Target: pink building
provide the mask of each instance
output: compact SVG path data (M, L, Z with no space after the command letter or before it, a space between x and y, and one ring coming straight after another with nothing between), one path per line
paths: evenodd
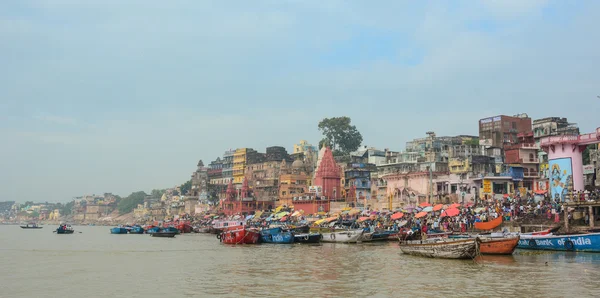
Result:
M334 200L342 197L341 178L341 171L339 167L335 162L331 149L328 147L326 147L321 160L317 168L313 184L315 186L320 186L322 190L322 195L328 199Z

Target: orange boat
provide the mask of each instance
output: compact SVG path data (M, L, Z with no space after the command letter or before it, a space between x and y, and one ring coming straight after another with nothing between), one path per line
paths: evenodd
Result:
M480 244L480 250L481 254L500 255L511 255L517 247L520 237L518 235L517 237L494 239L495 238L483 238Z
M503 222L502 217L500 217L488 222L476 222L474 225L476 229L481 230L491 230L499 226Z

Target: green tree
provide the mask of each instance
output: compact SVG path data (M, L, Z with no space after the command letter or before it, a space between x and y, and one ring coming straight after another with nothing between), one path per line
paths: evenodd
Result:
M193 181L189 180L180 186L181 194L182 195L186 195L189 190L190 190L192 185L192 182Z
M462 143L465 145L479 145L479 138L472 138L474 139L467 140Z
M162 196L166 191L166 190L153 189L150 194L151 198L156 199L160 199Z
M57 206L61 215L70 215L72 212L72 207L73 209L75 202L73 201L71 201L67 203L63 205L64 204L59 204L59 206Z
M121 199L117 206L118 212L119 210L119 214L125 214L131 212L136 208L138 204L143 204L144 200L146 199L147 195L144 191L140 191L130 194L128 197Z
M354 125L351 125L351 119L346 116L340 117L326 118L319 122L318 128L322 133L324 137L320 142L320 147L324 144L330 146L335 156L339 155L348 154L358 149L363 141L363 137Z
M587 146L584 151L583 150L582 157L583 165L589 165L590 163L590 146Z

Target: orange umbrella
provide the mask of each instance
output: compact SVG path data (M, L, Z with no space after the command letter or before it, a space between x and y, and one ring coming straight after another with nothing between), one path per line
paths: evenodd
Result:
M438 211L442 209L443 208L443 204L439 204L435 206L434 205L433 211Z
M396 212L398 213L394 213L391 217L392 220L394 220L402 218L404 215L404 213L400 212Z
M461 207L461 205L456 203L453 204L449 207L452 208L457 208Z
M431 206L431 204L426 202L424 202L418 205L421 207L426 207Z
M444 217L448 216L451 217L456 216L460 214L460 211L458 209L454 208L450 208L450 209L444 211L440 216L440 217Z
M416 214L415 217L415 218L419 218L423 217L427 215L427 212L420 212Z
M369 219L369 217L361 217L357 220L360 222L362 222Z

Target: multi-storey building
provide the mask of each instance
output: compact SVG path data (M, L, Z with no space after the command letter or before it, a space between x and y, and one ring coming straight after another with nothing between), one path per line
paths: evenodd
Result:
M531 119L525 114L520 114L515 116L510 116L502 115L479 120L479 139L480 145L487 146L502 147L506 144L514 144L518 142L517 134L532 131L532 124Z
M200 160L197 165L197 170L191 174L191 188L189 191L189 195L200 199L200 195L206 196L208 189L209 180L208 173L208 168L204 166L203 160ZM184 195L186 194L181 194Z
M580 131L577 124L568 122L567 118L555 117L546 117L548 118L537 119L533 121L533 135L536 145L539 146L541 138L559 135L579 135ZM540 178L537 183L536 189L541 192L549 190L549 174L548 155L544 150L538 149L537 156L539 160L539 171Z
M241 148L236 150L233 156L233 184L242 184L243 180L245 176L245 169L248 164L255 164L264 161L265 154L259 153L255 150L251 148Z
M224 153L222 163L223 172L222 170L222 176L226 182L224 183L227 184L229 183L229 181L233 180L233 159L235 152L235 150L229 150Z
M515 187L523 196L527 192L531 192L537 189L536 182L539 177L539 164L538 153L539 147L535 142L533 136L533 131L518 134L518 138L516 144L512 145L507 145L504 147L505 155L505 163L513 168L521 167L523 174L523 181L518 183Z

